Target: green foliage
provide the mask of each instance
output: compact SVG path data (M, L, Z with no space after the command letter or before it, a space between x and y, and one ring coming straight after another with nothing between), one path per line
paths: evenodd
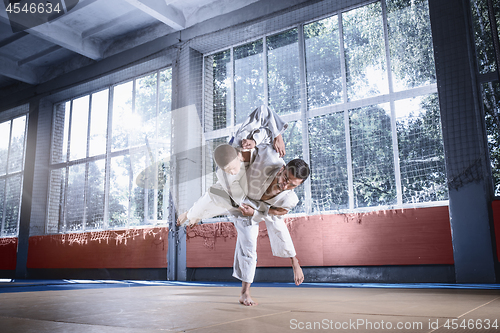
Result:
M443 200L447 198L445 166L437 95L421 97L420 113L397 120L395 133L389 105L375 105L308 119L308 139L310 148L312 205L314 211L335 210L349 208L348 170L352 167L352 184L354 208L397 204L396 172L400 167L404 203ZM391 64L393 91L400 91L432 84L436 82L429 14L427 0L387 0L387 27L384 27L382 2L375 2L304 25L307 104L308 110L390 93L387 69L387 58ZM262 42L258 41L234 48L236 93L236 123L244 119L251 108L241 109L259 102L263 87L261 77L267 75L270 107L280 114L301 111L300 76L298 29L292 29L266 38L268 69L262 74L261 66ZM231 79L229 50L205 58L214 60L214 123L224 123L219 129L226 126L225 118L230 106L226 102L230 93L226 83ZM287 146L287 158L302 157L302 123L298 121L291 124L283 136ZM238 66L245 67L248 73L247 77L238 76ZM346 70L347 87L343 85L342 68ZM346 148L346 129L349 133L350 146ZM222 104L215 96L221 96ZM399 156L393 156L399 149Z
M500 97L500 86L498 82L489 82L483 84L482 91L483 103L483 107L485 118L486 131L494 190L494 196L500 196ZM476 52L479 71L482 74L498 71L495 54L491 27L492 23L489 16L487 0L470 0L473 21L473 27L475 35ZM497 1L493 1L493 10L496 18L497 30L500 25L500 3Z
M485 114L485 119L489 151L489 154L495 195L500 196L500 83L485 83L483 86L483 106Z
M405 203L410 202L424 202L446 200L447 198L446 173L444 159L444 149L442 141L442 137L438 99L437 94L432 94L422 99L420 107L423 112L420 114L410 114L409 117L397 122L398 144L399 156L401 172L401 179L403 190L403 200Z
M302 121L295 121L288 124L288 129L282 134L285 144L286 156L284 157L285 163L291 160L296 158L300 158L304 159L302 148ZM295 189L295 192L299 199L299 201L295 208L293 209L292 213L298 213L305 212L305 191L304 186L300 186Z
M135 108L135 112L142 116L142 119L145 123L151 120L155 120L157 116L156 103L157 81L157 72L149 75L142 78L137 79L136 82Z
M382 205L390 205L396 203L396 194L393 151L392 146L391 120L385 109L379 106L373 106L350 110L350 130L353 170L353 182L355 203L355 207L362 207Z
M87 196L86 199L86 229L98 229L104 227L104 205L105 201L104 194L104 160L89 163ZM111 198L110 202L114 202L114 198Z
M263 95L264 91L263 78L264 73L262 61L263 53L263 42L261 39L254 42L250 43L234 48L234 88L235 104L234 109L235 113L234 122L236 124L241 123L247 117L248 113L264 103Z
M230 107L229 102L229 93L228 80L231 73L228 73L228 65L230 62L230 51L226 50L213 56L212 64L213 68L213 115L213 130L225 128L227 124L227 111Z
M388 26L389 44L392 68L394 79L397 83L405 88L411 88L420 86L427 84L434 83L436 79L430 22L428 4L426 0L417 0L413 1L403 0L391 0L387 1L388 13Z
M313 210L319 212L327 210L335 210L348 208L348 201L349 197L347 179L347 160L345 138L344 113L335 113L324 116L314 118L309 120L309 142L311 166L311 192Z
M159 101L160 99L160 114L171 111L172 91L172 71L170 67L160 72L160 85L159 90L160 96ZM167 124L170 125L170 123Z
M338 24L338 20L337 15L326 19L308 24L304 26L306 67L307 73L307 82L308 108L314 108L338 103L342 101L342 81Z
M479 70L481 74L492 72L496 71L495 53L491 30L491 24L489 19L488 6L488 0L471 0L471 10L473 21L473 28L475 36L476 52L478 62ZM500 27L500 5L498 1L493 1L494 5L494 9L496 13L497 23Z
M299 60L298 35L297 29L292 29L280 34L272 36L268 38L268 69L267 73L268 77L269 105L275 112L281 115L300 111L300 93Z
M350 100L372 96L387 92L389 86L382 86L379 81L384 80L386 75L385 47L383 31L381 3L377 2L372 4L349 11L342 15L343 25L347 83L347 92Z
M66 192L65 205L65 225L67 231L74 231L83 230L84 207L85 175L85 164L77 164L69 167L68 178L68 184Z
M0 191L0 198L3 199L5 198L5 201L0 203L0 219L2 216L2 210L4 215L4 223L2 227L2 236L17 236L20 207L20 203L21 189L22 184L21 182L22 178L19 174L8 178L4 180L0 181L0 185L2 188Z

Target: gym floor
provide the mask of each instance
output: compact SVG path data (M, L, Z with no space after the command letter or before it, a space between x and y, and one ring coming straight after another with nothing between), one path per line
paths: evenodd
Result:
M246 307L238 303L240 287L237 283L210 283L151 281L66 280L48 281L19 281L1 280L0 285L0 331L4 333L39 332L126 332L256 332L260 333L328 331L343 332L500 332L500 285L387 284L319 284L305 283L299 287L289 284L255 283L252 287L252 296L259 304L254 307Z

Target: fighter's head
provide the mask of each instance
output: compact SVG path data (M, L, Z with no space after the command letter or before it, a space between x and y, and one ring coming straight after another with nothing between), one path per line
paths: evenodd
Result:
M214 151L214 159L219 168L220 168L225 172L229 174L234 175L238 174L240 170L241 160L239 156L239 152L235 148L228 144L220 144Z
M293 189L302 184L308 177L310 173L310 169L307 163L301 159L293 159L287 163L287 165L283 167L277 175L277 185L281 191Z

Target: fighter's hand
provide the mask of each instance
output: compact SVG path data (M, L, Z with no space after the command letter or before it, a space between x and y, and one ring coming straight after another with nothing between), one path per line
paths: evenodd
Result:
M278 216L287 214L288 212L289 211L283 208L277 208L271 207L269 210L269 214L272 215L278 215Z
M239 208L240 211L242 212L243 216L253 216L254 212L254 209L251 207L245 204L241 204Z
M256 144L255 140L251 139L243 139L242 142L242 148L245 149L253 149L256 145Z
M278 152L280 157L286 156L285 155L285 144L284 142L281 134L280 134L276 137L275 137L273 145L274 149Z

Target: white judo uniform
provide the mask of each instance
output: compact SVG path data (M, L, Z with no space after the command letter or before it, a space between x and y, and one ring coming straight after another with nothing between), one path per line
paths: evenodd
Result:
M260 200L279 171L285 164L274 149L272 145L274 138L283 132L287 126L276 114L265 106L261 106L252 112L235 135L232 144L236 147L241 147L241 141L246 138L253 138L257 144L253 152L249 163L242 162L239 174L231 175L217 169L218 182L214 185L192 206L187 215L188 219L204 219L220 215L230 215L237 230L237 240L233 268L233 276L245 282L252 283L254 278L257 259L257 241L259 229L259 222L265 221L272 250L274 256L288 258L296 255L292 240L284 221L283 216L269 215L269 207L283 208L289 211L295 207L298 202L296 194L291 190L284 191L272 198L265 201ZM237 207L244 203L254 208L254 216L245 218Z

